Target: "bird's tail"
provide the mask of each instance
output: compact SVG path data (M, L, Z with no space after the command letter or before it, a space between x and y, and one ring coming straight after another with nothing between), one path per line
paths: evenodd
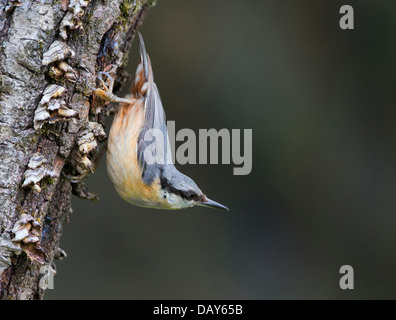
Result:
M146 51L144 41L142 36L139 31L138 36L139 36L140 58L140 62L136 70L135 77L134 82L133 80L131 91L136 96L142 95L140 96L145 96L150 85L153 84L154 79L153 78L153 73L150 59Z

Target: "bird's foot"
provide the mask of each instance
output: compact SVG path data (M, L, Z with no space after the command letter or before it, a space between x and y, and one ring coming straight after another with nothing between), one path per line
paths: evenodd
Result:
M95 88L91 87L88 83L88 86L92 89L95 94L96 95L105 100L110 102L121 103L131 103L131 100L123 98L117 97L117 96L113 94L114 78L110 76L107 72L98 72L98 79L100 82L103 88ZM102 75L106 75L108 84L103 80Z

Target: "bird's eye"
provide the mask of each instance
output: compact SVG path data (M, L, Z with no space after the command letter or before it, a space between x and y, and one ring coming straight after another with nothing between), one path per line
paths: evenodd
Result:
M195 193L192 192L187 195L187 200L193 200L195 196Z

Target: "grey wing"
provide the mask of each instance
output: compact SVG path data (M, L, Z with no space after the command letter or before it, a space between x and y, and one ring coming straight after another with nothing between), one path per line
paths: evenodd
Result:
M151 83L147 91L144 104L145 112L145 117L143 127L138 138L138 161L143 169L143 175L142 177L145 183L151 184L156 177L158 177L164 166L172 163L171 151L169 138L166 123L166 118L157 87L155 83Z
M136 71L135 79L131 90L144 100L144 108L145 114L144 123L137 142L137 152L139 164L143 170L143 179L145 183L150 184L158 177L164 165L172 164L172 160L169 139L167 130L165 113L162 104L158 89L154 81L151 63L150 59L146 51L143 38L139 32L140 58L140 63Z

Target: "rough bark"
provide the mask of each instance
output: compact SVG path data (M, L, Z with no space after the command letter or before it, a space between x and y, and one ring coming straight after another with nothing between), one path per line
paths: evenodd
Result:
M0 299L42 299L46 287L42 280L53 266L53 258L62 257L63 252L58 247L63 222L67 220L71 211L71 192L91 199L95 196L86 191L83 185L68 180L65 176L84 174L91 171L94 159L102 142L106 139L102 126L105 117L108 113L106 104L93 96L91 86L96 86L96 73L103 70L117 76L116 90L126 80L122 68L135 32L149 8L154 4L152 0L47 0L36 1L0 0L0 249Z

